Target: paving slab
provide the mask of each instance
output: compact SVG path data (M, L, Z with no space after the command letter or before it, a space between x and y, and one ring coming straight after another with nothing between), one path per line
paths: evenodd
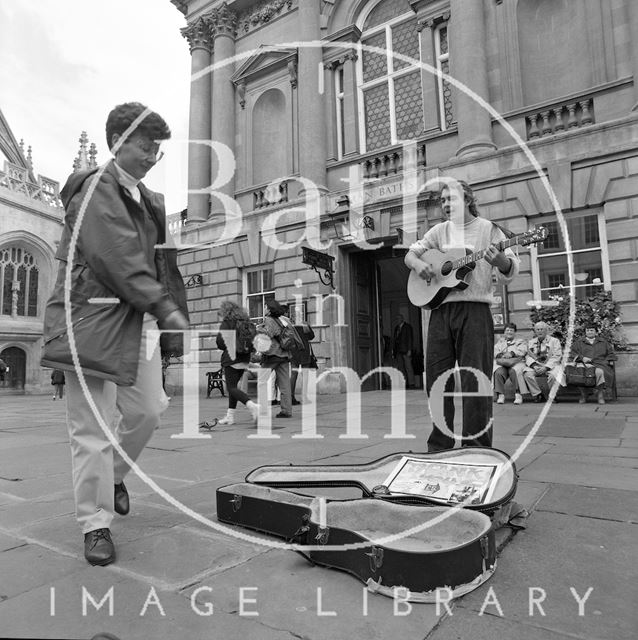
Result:
M551 485L538 504L537 509L541 511L557 512L579 516L613 520L631 523L638 523L638 486L633 490L608 489L593 487L582 487L570 485Z
M162 586L167 590L175 590L185 585L193 583L203 575L216 573L245 562L249 559L263 552L263 548L245 543L228 537L217 536L214 540L208 535L203 535L194 529L175 527L156 535L133 539L129 542L121 542L115 535L119 568L124 568L129 575L133 575L144 581L148 581Z
M578 438L577 440L573 438L553 437L541 437L540 442L544 444L563 444L571 442L576 443L581 446L592 448L599 447L619 447L623 446L623 441L619 438ZM638 446L638 440L636 440L633 445L629 446Z
M537 511L529 521L527 529L518 533L499 558L496 572L490 581L457 602L465 610L458 612L459 617L476 620L481 609L490 615L506 617L509 623L516 622L583 639L635 640L638 623L638 567L635 562L638 552L638 539L636 525L589 518L583 518ZM542 598L544 593L546 598L541 604L544 616L537 607L530 608L530 598ZM579 616L579 607L571 588L581 600L592 589ZM531 637L523 634L519 636L493 636L498 637Z
M55 494L72 493L72 488L71 465L69 460L67 472L51 474L46 477L28 478L17 481L0 480L0 491L18 498L27 499L42 498ZM59 469L63 466L60 462Z
M623 432L626 423L624 418L608 418L604 420L600 418L576 417L548 417L541 424L535 436L540 437L544 436L593 439L602 438L619 438ZM525 427L518 431L515 435L528 435L535 423L530 421Z
M602 464L592 464L589 456L583 456L578 460L574 460L579 456L574 456L559 454L547 453L539 459L530 464L525 470L525 479L554 483L633 490L636 486L636 472L633 468L619 467L612 467Z
M70 497L66 499L44 498L12 504L0 506L0 527L11 530L16 530L32 523L53 518L60 515L71 515L75 513L75 505L73 499Z
M49 586L33 590L0 604L0 619L3 633L18 638L89 638L99 632L109 632L124 640L141 640L173 638L187 639L214 638L253 640L294 640L298 635L262 624L259 618L245 617L220 611L213 602L213 610L202 607L193 608L189 599L177 593L164 591L157 586L141 582L101 567L89 568L53 582L55 615L51 615L51 592ZM106 598L99 610L97 606L110 591L111 596ZM83 587L85 612L83 616ZM92 604L89 595L96 604Z
M605 456L633 458L638 459L638 446L597 447L593 447L581 444L570 439L566 439L552 445L551 453L570 453L580 455L584 455Z
M2 580L0 584L0 600L4 600L37 587L51 583L61 576L81 570L87 565L83 558L75 560L56 554L52 554L49 550L34 544L27 544L5 550L0 553L0 563L2 567Z
M187 590L189 597L198 587L207 586L213 589L212 596L216 605L225 612L238 612L241 588L253 590L245 592L245 597L252 597L256 602L246 607L258 612L260 621L268 627L294 630L295 637L316 640L354 639L385 640L396 636L399 627L402 640L423 640L438 620L434 605L422 604L403 605L395 604L392 598L365 592L364 585L355 578L346 573L312 565L292 551L271 550L248 563L211 577ZM210 599L211 593L203 592L195 599L202 602Z
M0 552L1 552L21 546L22 546L26 543L17 537L9 534L0 533Z
M574 635L559 633L552 630L531 625L524 622L513 621L491 614L480 616L475 612L468 612L459 607L452 609L452 616L448 615L427 638L427 640L486 640L514 639L535 640L574 640Z

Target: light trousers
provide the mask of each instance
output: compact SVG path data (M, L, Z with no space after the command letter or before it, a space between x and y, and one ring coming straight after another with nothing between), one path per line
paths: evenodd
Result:
M114 515L114 485L122 482L130 467L110 442L92 411L91 399L104 422L126 454L135 462L160 422L160 417L169 404L163 389L160 353L158 345L149 359L146 353L148 329L157 329L157 323L149 316L145 316L140 349L137 378L134 386L118 386L113 382L90 376L84 378L90 395L85 395L75 371L66 372L67 400L67 421L72 457L73 482L77 519L84 533L101 528L109 528Z

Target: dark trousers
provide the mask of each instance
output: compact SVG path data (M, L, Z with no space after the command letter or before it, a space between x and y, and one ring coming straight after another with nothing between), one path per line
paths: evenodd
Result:
M432 311L428 330L426 360L426 389L431 406L442 399L432 397L431 390L439 376L447 376L445 393L454 391L454 369L457 362L460 367L471 367L482 372L491 383L493 362L494 332L492 316L488 304L475 302L449 302ZM492 443L492 425L479 436L477 434L484 430L492 418L492 393L485 397L476 395L462 396L463 417L462 424L462 446L481 446L490 447ZM433 430L428 440L428 450L432 451L453 448L455 439L443 432L433 420ZM478 391L478 383L475 375L470 371L461 369L461 392L467 394ZM443 398L443 413L446 426L453 433L455 409L453 396Z
M224 367L224 374L229 397L229 408L234 410L237 406L237 403L240 402L245 404L250 400L249 396L238 388L239 382L244 374L245 369L237 369L230 366Z
M495 391L499 394L505 395L505 385L508 378L511 382L516 393L519 392L518 380L516 370L512 367L505 367L499 366L494 372L494 383Z

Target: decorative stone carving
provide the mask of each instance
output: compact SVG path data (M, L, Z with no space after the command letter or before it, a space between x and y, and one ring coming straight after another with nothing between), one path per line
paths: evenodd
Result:
M264 0L246 11L239 14L239 22L238 31L239 35L243 35L251 30L269 22L278 17L283 13L291 10L293 6L293 0Z
M294 90L297 86L298 79L297 72L297 60L293 59L287 63L287 67L290 78L291 85Z
M246 88L246 84L245 80L238 83L237 82L236 89L239 99L240 108L245 109L246 100L245 98Z
M210 52L211 48L211 43L209 35L209 28L207 23L201 16L199 19L180 30L183 37L188 41L190 52L198 48L202 48Z
M340 57L324 63L324 68L329 70L333 70L339 67L344 65L348 60L355 61L359 58L355 51L349 51Z
M451 15L451 11L447 11L437 16L433 16L426 18L422 18L417 20L416 28L419 33L426 27L430 29L434 29L438 25L445 22L449 21Z
M237 34L237 15L225 2L217 8L212 10L205 18L209 27L211 39L222 35L234 38Z

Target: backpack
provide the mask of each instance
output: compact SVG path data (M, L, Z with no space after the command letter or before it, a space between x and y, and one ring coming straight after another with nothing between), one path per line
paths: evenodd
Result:
M250 354L254 350L253 341L257 333L255 324L249 320L239 320L236 325L235 332L236 330L236 354Z
M305 346L303 341L295 328L292 324L284 323L280 320L277 320L281 327L281 331L277 338L282 348L286 351L304 350Z

